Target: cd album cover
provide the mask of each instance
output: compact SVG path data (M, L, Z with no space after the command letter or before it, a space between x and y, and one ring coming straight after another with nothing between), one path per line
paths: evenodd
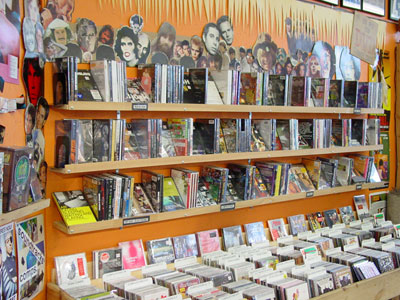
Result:
M44 277L45 267L45 243L44 220L43 213L39 215L16 224L17 247L18 255L18 281L19 299L24 300L34 299L38 293L39 293L43 290L45 281Z
M194 256L198 256L198 247L195 234L187 234L189 235L185 235L176 237L172 237L175 254L175 256L177 259L181 258Z
M13 223L10 223L1 227L0 228L0 241L2 265L2 299L17 299L17 269L15 251L14 238L14 228ZM21 274L21 268L20 271Z
M132 240L134 241L121 242L120 241L119 246L122 250L122 255L123 269L133 269L142 267L146 265L145 253L144 250L142 240Z

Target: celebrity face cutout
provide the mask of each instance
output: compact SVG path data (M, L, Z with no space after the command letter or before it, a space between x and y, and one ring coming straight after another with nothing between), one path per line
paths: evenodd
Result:
M233 43L234 34L233 29L231 25L228 21L221 23L220 26L221 35L222 37L229 46Z
M95 51L96 45L96 30L94 26L84 26L84 28L80 29L78 33L78 42L81 48L84 52L89 52L93 53Z
M159 40L160 44L159 45L161 52L165 52L165 53L169 52L172 47L174 41L170 35L161 35Z
M65 28L55 28L54 31L54 37L56 42L60 44L65 45L67 44L67 32Z
M104 30L101 34L99 38L99 41L104 44L108 44L110 43L112 34L111 33L109 30Z
M193 43L192 42L191 51L191 55L194 61L197 61L200 56L201 51L200 50L200 46Z
M137 47L138 49L138 53L139 59L143 57L148 54L150 49L148 47L149 43L149 39L147 35L143 33L140 33L138 37L138 43Z
M34 65L30 63L28 66L27 82L28 88L29 100L30 98L31 103L36 104L41 92L41 78L33 66Z
M46 112L44 107L40 105L37 107L36 120L36 128L40 130L43 129L45 121L45 116Z
M121 48L123 56L123 58L127 61L129 61L133 59L134 58L134 54L133 52L135 48L135 46L132 40L128 37L124 37L122 38L121 39Z
M203 35L203 39L207 50L211 55L215 55L216 54L218 50L219 42L220 35L218 29L214 27L210 27L206 35Z

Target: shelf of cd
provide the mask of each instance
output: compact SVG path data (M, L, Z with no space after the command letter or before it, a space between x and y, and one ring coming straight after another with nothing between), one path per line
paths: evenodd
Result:
M315 300L326 300L349 299L390 299L399 295L398 282L400 275L400 268L381 274L375 277L357 282L347 286L324 294L318 297L311 298ZM55 283L55 279L51 279L53 280L47 284L47 292L48 296L52 296L56 299L72 300L73 298L68 295ZM103 283L101 279L91 279L91 284L99 288L103 288ZM141 271L133 271L132 275L138 278L141 278ZM168 268L174 270L174 264L167 264ZM52 278L56 275L52 274ZM54 269L52 273L55 273Z
M0 226L28 216L34 213L49 207L50 203L50 199L43 199L41 200L33 203L26 206L10 212L6 213L0 214Z
M63 221L55 221L53 226L57 229L67 234L76 234L113 229L121 228L138 224L150 223L174 219L184 218L207 214L220 212L226 210L238 209L243 208L248 208L257 206L290 201L319 196L348 192L365 189L374 189L388 187L384 181L379 183L366 183L357 185L343 186L322 190L317 190L310 194L305 192L258 199L236 202L231 202L218 205L204 207L200 207L174 211L154 214L146 216L139 216L123 219L108 220L85 224L71 226L67 227Z
M336 154L362 152L369 151L382 150L384 145L374 145L372 146L335 147L320 149L283 150L262 152L248 152L221 154L214 154L190 156L184 156L130 160L112 161L92 163L72 164L65 165L65 168L51 168L53 172L64 174L73 174L89 172L109 171L119 169L134 169L152 167L163 167L179 165L186 165L199 163L202 164L207 163L224 162L244 160L265 159L289 157L296 157L317 155Z
M382 114L384 109L362 108L356 112L354 108L324 107L310 107L288 106L267 106L245 105L194 104L183 104L161 103L150 103L142 105L138 103L135 105L130 102L108 102L72 101L68 103L70 104L54 107L63 110L86 111L133 111L174 112L246 112L269 113L300 113L313 114L317 113L322 114Z

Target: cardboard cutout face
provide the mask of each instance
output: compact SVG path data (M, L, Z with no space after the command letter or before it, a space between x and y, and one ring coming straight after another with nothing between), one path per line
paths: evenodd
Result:
M39 61L39 57L34 57L32 58L25 58L23 66L23 75L24 83L26 88L29 102L36 106L38 100L43 94L43 70L40 65Z
M104 25L99 32L98 38L98 42L109 46L113 46L114 42L114 30L111 25Z
M33 132L35 128L36 113L36 109L34 105L30 103L26 109L25 114L25 130L26 136L25 140L26 142L26 146L33 148L34 144L33 139Z
M252 53L256 59L258 64L263 71L270 72L275 68L277 51L278 49L275 43L268 38L269 34L262 34L259 36L258 43L254 47ZM260 37L264 37L261 40ZM243 54L246 55L246 53Z
M231 23L231 21L228 16L224 15L225 16L221 16L217 21L217 25L220 32L220 34L222 38L226 43L228 46L232 45L234 37L234 32L233 27Z
M32 134L35 127L36 113L36 109L34 105L30 103L27 107L25 113L25 131L27 138L27 143L28 141L28 134L30 137L31 140L32 138Z
M203 30L203 37L202 37L206 48L210 55L214 55L217 53L219 44L220 34L219 30L216 24L214 23L210 23L206 24Z
M25 55L26 57L30 57L34 56L34 52L35 52L37 48L36 39L36 31L35 24L32 20L28 18L24 18L23 25L23 36L24 44L26 52Z
M40 22L39 3L39 1L37 0L24 0L25 16L25 18L29 18L35 24L39 22Z
M138 64L137 51L138 37L134 33L132 29L126 26L124 26L118 30L114 48L116 55L122 60L126 62L128 66L134 66Z
M41 16L43 27L46 29L53 20L58 19L63 20L67 22L71 22L72 18L72 14L74 9L75 4L75 0L48 0L46 8L42 9Z
M147 34L140 32L138 36L137 50L138 60L139 58L139 63L145 63L150 53L150 40Z
M134 33L134 34L138 35L141 32L144 25L143 17L137 14L136 14L132 16L131 16L129 24L132 29Z
M48 117L49 113L49 106L47 101L44 97L40 97L37 104L36 109L36 119L35 128L39 130L42 130Z
M52 40L58 44L66 46L70 41L72 37L72 32L69 24L66 22L59 19L56 19L50 23L47 28L45 32L45 36L51 38Z
M198 61L198 60L202 55L204 51L204 45L200 37L198 36L194 36L191 38L190 45L190 51L192 59L196 62Z
M320 62L318 56L314 55L313 55L308 59L307 64L307 76L315 78L320 78L321 76L321 67Z
M160 27L160 28L157 34L157 36L154 41L153 39L151 50L152 56L153 56L158 52L165 54L166 57L167 55L167 63L173 56L174 48L176 40L176 31L174 27L169 23L168 22L164 22ZM153 62L153 57L152 60Z
M312 54L318 57L319 59L320 64L321 68L321 77L326 78L332 78L335 72L335 65L336 61L335 54L331 45L326 42L321 41L317 41L314 45L312 52Z
M76 27L77 41L83 53L83 62L89 62L92 58L92 54L94 54L97 48L97 28L94 22L85 18L83 18L78 20Z
M361 71L360 68L360 59L350 54L350 50L348 47L336 46L335 45L336 67L336 79L343 79L348 81L359 80Z

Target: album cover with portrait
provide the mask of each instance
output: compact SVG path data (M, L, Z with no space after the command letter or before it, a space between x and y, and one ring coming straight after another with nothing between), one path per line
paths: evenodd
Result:
M18 263L18 283L19 299L33 299L44 289L45 281L44 274L45 276L45 243L44 220L43 214L41 214L23 221L16 223Z
M0 249L2 254L1 258L2 268L2 284L3 288L2 291L3 299L17 299L17 265L15 249L14 230L14 223L10 223L0 227ZM19 275L23 274L21 270L19 270Z

